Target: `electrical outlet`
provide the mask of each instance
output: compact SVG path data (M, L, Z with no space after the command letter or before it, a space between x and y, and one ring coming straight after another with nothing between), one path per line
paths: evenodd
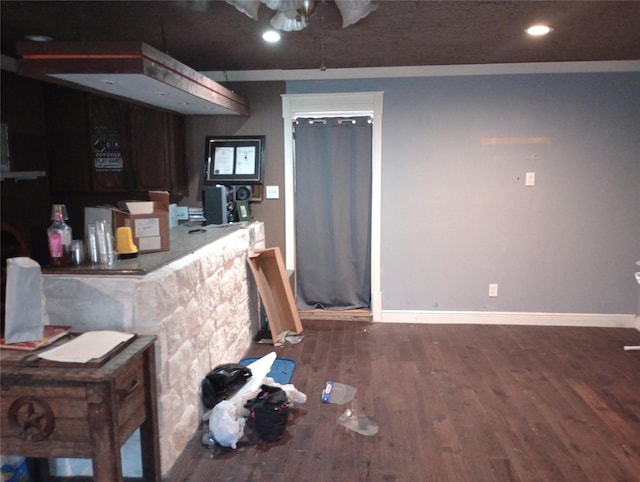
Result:
M489 291L488 293L489 297L497 297L498 295L498 284L489 284Z
M278 199L279 197L279 186L275 185L269 185L267 186L266 187L266 199Z
M525 186L534 186L535 184L535 172L528 172L526 173L525 182Z

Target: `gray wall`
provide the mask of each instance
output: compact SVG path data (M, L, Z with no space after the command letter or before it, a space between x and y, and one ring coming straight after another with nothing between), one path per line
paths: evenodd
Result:
M384 310L473 310L579 313L637 313L638 287L633 278L640 252L640 73L605 73L601 74L554 74L287 82L287 93L384 91L382 171L382 301ZM483 137L535 137L550 136L551 144L481 145ZM536 186L524 187L525 172L536 173ZM499 297L488 298L488 283L499 283Z

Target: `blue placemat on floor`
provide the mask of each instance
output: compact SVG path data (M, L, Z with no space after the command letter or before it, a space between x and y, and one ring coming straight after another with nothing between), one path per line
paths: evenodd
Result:
M287 358L276 358L267 376L272 378L277 383L283 385L290 383L295 367L295 361ZM246 366L260 358L258 357L243 358L239 363Z

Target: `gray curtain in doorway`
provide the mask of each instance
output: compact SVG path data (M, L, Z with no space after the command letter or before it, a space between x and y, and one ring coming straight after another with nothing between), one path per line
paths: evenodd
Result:
M370 117L355 117L351 118L297 119L295 126L295 193L297 305L299 309L344 309L369 308L371 299L370 236L371 212L372 132Z

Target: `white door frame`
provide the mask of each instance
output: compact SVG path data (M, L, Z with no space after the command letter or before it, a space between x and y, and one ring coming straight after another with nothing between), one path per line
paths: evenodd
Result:
M284 124L284 183L285 205L285 262L287 270L295 270L295 211L294 207L295 179L293 148L293 120L298 117L311 116L335 116L368 115L373 116L372 147L372 187L371 210L371 308L373 321L381 321L380 252L381 248L381 173L382 120L383 106L383 92L362 92L358 93L308 94L282 94L282 108Z

